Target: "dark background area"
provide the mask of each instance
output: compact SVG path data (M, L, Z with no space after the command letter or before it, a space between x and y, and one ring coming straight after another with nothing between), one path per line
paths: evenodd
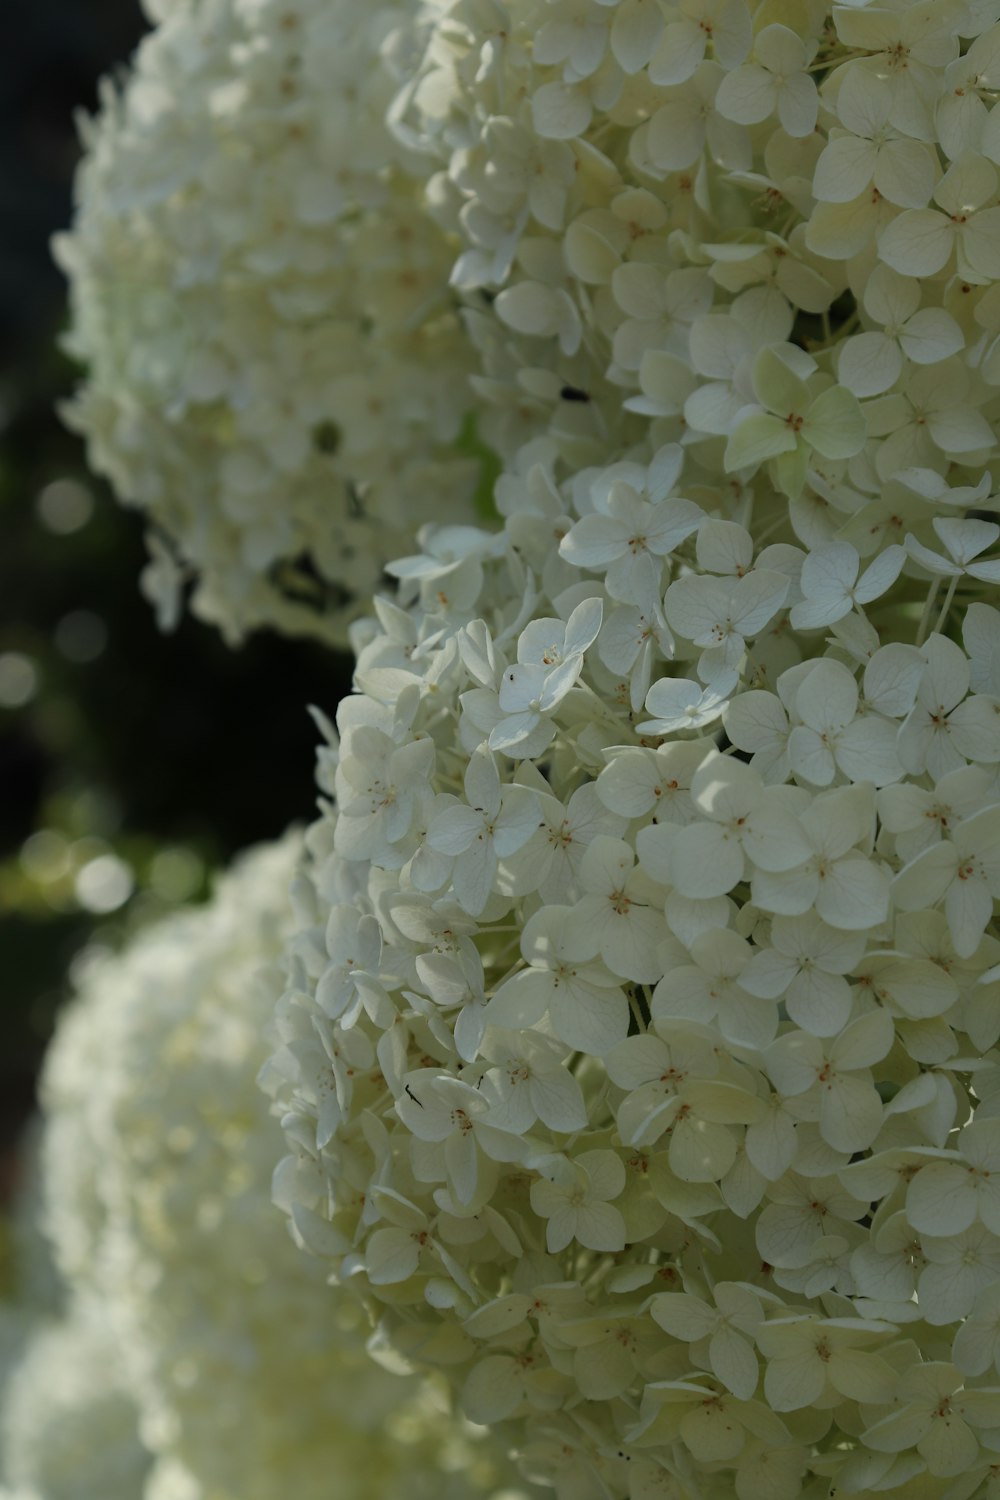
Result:
M238 651L229 650L211 630L187 619L173 635L161 636L137 583L145 559L140 516L117 506L104 485L88 476L81 443L61 427L55 408L79 377L57 346L65 315L65 287L49 256L49 237L70 222L78 110L95 108L99 76L123 69L146 25L135 0L37 0L9 18L0 73L0 752L0 1200L14 1177L19 1132L32 1109L39 1061L75 965L96 949L116 945L143 920L207 892L211 872L237 850L311 816L314 731L305 704L332 706L348 684L349 663L308 644L259 634Z

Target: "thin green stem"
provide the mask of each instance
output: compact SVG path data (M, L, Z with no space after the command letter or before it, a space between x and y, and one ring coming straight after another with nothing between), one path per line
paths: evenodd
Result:
M938 592L939 582L936 578L932 581L925 603L918 627L915 643L918 647L922 645L928 632L934 603Z
M645 1020L638 1004L638 1000L634 992L630 989L628 992L628 998L629 1004L637 1029L639 1033L645 1033L647 1029Z
M832 333L827 313L823 313L824 331L823 340L818 342L808 342L808 353L820 353L836 345L840 345L843 339L850 334L860 321L860 313L856 309L837 329L836 334Z
M786 512L778 516L758 533L756 541L757 547L759 552L761 545L765 542L779 529L788 522L787 509Z
M813 62L802 71L810 73L829 70L847 61L870 56L866 51L854 51L833 55L825 55Z
M953 601L959 580L961 575L955 574L950 581L942 606L934 626L934 632L938 634L942 631Z

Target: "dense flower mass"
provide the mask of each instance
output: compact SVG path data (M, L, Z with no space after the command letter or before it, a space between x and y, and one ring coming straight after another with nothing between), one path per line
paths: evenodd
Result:
M80 1310L67 1320L40 1324L33 1331L5 1389L0 1434L3 1475L18 1500L141 1500L153 1459L139 1437L139 1414L126 1382L113 1332L96 1308Z
M123 90L107 85L100 115L87 123L75 228L56 245L71 284L73 317L68 347L88 368L68 418L88 439L91 464L148 517L151 561L143 582L167 625L177 616L182 590L193 581L193 610L235 638L261 623L337 641L380 579L382 566L423 518L465 517L476 484L478 461L454 446L470 404L465 377L471 362L447 285L452 252L423 205L424 185L407 150L393 144L383 117L397 77L408 65L404 26L414 5L393 0L360 10L354 0L173 0L142 47Z
M139 1415L112 1329L100 1308L76 1301L67 1306L66 1287L54 1264L51 1244L42 1227L42 1186L38 1160L41 1133L37 1121L20 1144L17 1189L2 1221L5 1254L4 1294L0 1306L0 1498L9 1500L141 1500L153 1462L139 1435ZM164 1491L159 1500L185 1500Z
M994 481L1000 412L1000 25L994 0L824 7L813 0L456 0L439 8L423 59L390 108L397 136L432 162L431 202L462 246L452 272L478 358L479 430L504 458L495 496L502 527L432 525L390 570L399 588L357 632L355 693L341 704L320 756L321 807L267 1073L291 1147L275 1186L302 1242L362 1291L389 1341L419 1364L443 1367L472 1419L508 1425L527 1471L570 1500L789 1500L897 1493L909 1500L976 1500L1000 1494L1000 940L1000 613L987 602L1000 574Z
M447 1417L432 1391L382 1369L365 1353L366 1334L356 1302L327 1288L325 1267L300 1255L270 1200L270 1175L280 1153L280 1131L254 1081L264 1050L261 1033L274 981L266 976L288 927L287 887L301 842L293 837L252 854L221 882L211 906L170 918L91 970L50 1058L44 1085L48 1122L45 1152L49 1222L75 1304L89 1321L40 1338L18 1378L5 1419L32 1462L11 1463L11 1478L39 1486L39 1500L125 1499L182 1500L372 1499L462 1500L490 1491L497 1473L483 1447ZM95 1483L93 1466L77 1465L77 1488L67 1487L88 1427L109 1468L107 1485ZM153 1468L146 1491L111 1480L133 1452ZM105 1444L100 1432L117 1424L123 1434ZM94 1352L95 1324L108 1351ZM59 1440L36 1440L50 1430Z

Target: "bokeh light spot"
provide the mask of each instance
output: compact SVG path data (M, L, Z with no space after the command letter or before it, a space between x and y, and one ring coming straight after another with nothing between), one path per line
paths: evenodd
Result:
M55 535L69 535L78 531L85 526L93 514L94 502L90 490L78 481L71 479L59 479L45 486L38 495L37 508L40 519L46 528Z
M124 904L132 894L135 883L133 873L129 866L115 854L105 854L91 860L78 871L74 884L74 892L79 905L96 914L105 914L116 910Z
M99 616L88 610L78 610L65 615L59 622L55 630L54 639L56 647L67 660L80 664L85 664L96 660L106 647L108 636L107 626Z
M52 829L41 829L28 837L21 847L19 861L24 874L30 879L42 883L50 883L61 879L69 872L72 862L69 843L61 833Z
M39 676L37 668L30 658L19 652L10 651L0 653L0 707L13 709L25 706L35 695L39 686Z

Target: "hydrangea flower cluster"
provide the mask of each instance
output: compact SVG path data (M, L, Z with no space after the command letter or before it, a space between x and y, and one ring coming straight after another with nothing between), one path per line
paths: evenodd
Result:
M153 1459L139 1437L139 1412L123 1376L120 1354L107 1321L92 1308L76 1310L70 1318L37 1326L12 1372L4 1396L0 1436L3 1477L10 1483L11 1491L0 1489L5 1500L96 1500L142 1500Z
M210 906L168 918L89 971L48 1061L44 1091L48 1120L43 1152L50 1227L75 1305L117 1353L110 1360L70 1329L39 1340L16 1383L26 1394L10 1401L6 1419L43 1471L62 1464L76 1489L12 1465L12 1479L36 1483L44 1500L146 1495L146 1500L273 1500L282 1496L370 1500L371 1496L456 1500L492 1492L499 1472L487 1448L447 1415L436 1393L381 1367L368 1356L357 1302L328 1292L323 1264L302 1257L270 1200L270 1178L282 1137L254 1080L265 1053L261 1033L274 981L268 977L289 927L287 888L301 845L297 835L247 856L220 884ZM120 1467L133 1449L156 1462L147 1485L92 1484L94 1467L70 1462L89 1425L89 1441ZM91 1413L99 1406L104 1426L131 1410L131 1442L103 1442ZM66 1359L61 1384L47 1377L65 1342L83 1351ZM114 1403L92 1373L94 1364L117 1382ZM58 1426L58 1444L34 1440Z
M380 580L382 561L400 551L420 518L465 515L478 478L478 461L454 446L470 404L465 380L471 361L447 283L453 251L423 206L424 181L386 129L385 109L408 56L405 26L415 6L390 0L360 13L351 0L178 0L156 8L160 26L143 42L124 88L106 85L101 113L83 125L86 153L78 178L76 227L55 246L72 288L72 326L67 345L88 373L66 416L88 439L91 465L148 518L151 561L143 580L165 626L176 620L184 586L193 580L192 609L236 639L260 623L342 642L346 624Z
M682 439L709 491L744 486L766 461L772 485L797 503L793 527L807 546L829 538L899 469L977 462L994 444L989 412L998 326L991 286L1000 273L998 182L1000 128L987 123L996 80L995 4L973 0L823 7L814 0L679 0L524 0L476 6L457 0L438 17L422 64L392 106L398 138L439 165L431 196L441 220L465 241L452 280L470 304L465 319L483 367L472 383L488 411L480 428L509 463L535 433L546 432L571 466L602 465L631 443ZM830 482L830 495L805 482L808 472Z
M139 1411L128 1383L113 1332L101 1309L77 1299L67 1306L66 1287L54 1263L51 1243L42 1228L44 1194L39 1159L42 1132L36 1120L20 1144L17 1188L2 1220L6 1255L3 1299L0 1303L0 1500L141 1500L154 1461L139 1437ZM164 1490L159 1500L185 1500Z
M1000 613L986 601L1000 574L994 481L998 442L1000 7L990 0L825 7L810 0L457 0L440 8L423 61L392 105L393 128L434 163L432 201L463 245L453 272L479 358L480 429L503 456L498 529L433 524L389 571L399 584L356 638L355 693L341 704L320 756L322 803L266 1072L290 1146L275 1187L302 1243L360 1290L390 1342L419 1365L444 1368L473 1420L508 1425L526 1471L567 1500L788 1500L897 1493L909 1500L975 1500L1000 1495L1000 945Z

